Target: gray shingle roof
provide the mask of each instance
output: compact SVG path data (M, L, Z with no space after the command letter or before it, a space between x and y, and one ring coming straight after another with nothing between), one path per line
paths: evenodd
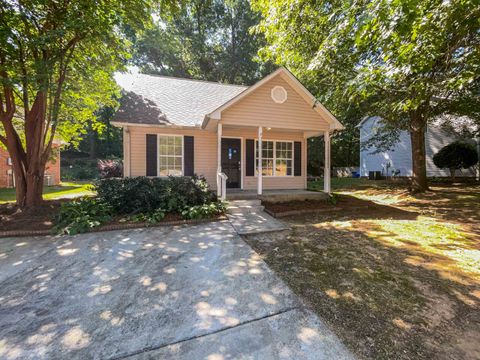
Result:
M140 74L116 74L115 79L124 90L125 94L121 101L121 105L114 117L114 121L136 124L156 124L186 126L199 126L206 115L246 89L246 86L233 85L163 76Z

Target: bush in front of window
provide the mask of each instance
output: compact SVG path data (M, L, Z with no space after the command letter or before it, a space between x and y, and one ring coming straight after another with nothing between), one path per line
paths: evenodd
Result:
M191 177L169 177L165 178L147 177L115 178L105 179L98 181L95 185L98 198L112 207L117 214L121 215L150 214L161 208L166 214L171 212L180 214L188 208L210 204L217 201L215 194L209 189L208 184L203 177L193 176Z

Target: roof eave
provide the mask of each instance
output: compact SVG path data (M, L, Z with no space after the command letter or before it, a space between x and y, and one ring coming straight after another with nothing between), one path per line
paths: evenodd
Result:
M182 129L186 129L197 128L201 127L201 126L197 124L193 125L175 125L155 124L137 123L122 121L111 121L111 124L117 127L123 127L127 126L132 127L154 127L165 128Z

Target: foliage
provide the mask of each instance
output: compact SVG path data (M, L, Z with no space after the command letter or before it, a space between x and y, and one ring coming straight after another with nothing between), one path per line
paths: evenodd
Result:
M459 141L455 141L447 145L438 151L433 157L433 161L436 166L440 168L448 168L450 172L453 179L455 176L455 171L463 168L466 169L473 166L477 164L478 160L478 155L475 147L471 145L464 142Z
M117 109L116 103L115 106L105 106L96 111L88 122L80 131L77 135L82 138L70 143L68 147L68 152L73 155L77 153L80 154L84 153L88 154L91 159L100 158L105 158L114 157L121 158L123 154L122 133L122 129L112 125L111 121ZM116 97L111 101L117 101Z
M166 214L164 210L162 209L156 209L156 210L150 213L144 214L145 213L138 214L133 217L133 221L136 222L146 222L151 224L155 224L159 222L164 219Z
M0 141L10 151L16 176L17 201L20 206L33 206L41 202L42 187L45 164L50 155L53 139L59 137L67 142L74 141L85 126L95 119L94 113L102 106L112 106L115 100L112 96L117 90L112 74L124 66L128 57L129 42L125 35L125 28L131 33L145 28L151 20L152 3L148 0L133 0L102 2L87 0L69 1L65 0L55 1L32 0L22 1L0 1L0 83L2 95L0 99Z
M93 180L98 178L99 174L97 167L97 160L85 159L68 159L62 156L61 163L61 172L62 180L72 181L73 180Z
M452 114L451 121L456 121L458 115L466 115L478 120L480 116L479 110L480 67L479 24L480 8L475 0L444 2L434 0L410 1L370 0L353 2L346 0L325 3L306 0L295 1L287 0L253 0L253 8L262 12L263 19L254 30L264 34L268 43L260 52L262 58L289 67L299 79L312 89L316 89L315 93L342 121L348 109L358 106L357 122L365 115L378 115L385 120L385 131L409 130L412 136L414 181L414 187L423 190L426 186L425 148L422 141L426 124L441 115ZM387 136L384 140L396 141L395 136Z
M141 177L104 179L97 182L95 186L99 199L110 205L117 214L136 214L140 213L149 214L153 213L156 209L161 209L167 212L175 212L181 214L184 209L194 206L208 204L216 201L214 193L208 189L208 185L205 179L201 177L194 176L192 177L179 177L157 178Z
M259 23L259 13L251 10L248 0L233 0L227 1L213 0L209 1L199 0L193 0L184 3L182 7L172 14L161 17L156 26L148 30L134 40L135 48L133 59L143 72L190 78L241 84L251 84L258 80L272 70L272 65L255 61L258 49L265 44L264 37L260 34L250 33L248 28Z
M216 202L212 202L208 204L197 205L185 208L181 213L183 218L188 219L198 219L207 218L216 215L222 214L226 209L226 205L222 202L218 201Z
M54 230L56 233L60 233L72 235L88 231L109 221L112 216L112 208L107 204L95 198L89 197L85 197L62 204L59 213L54 221L55 225Z
M104 179L107 178L117 177L121 177L123 174L123 165L121 160L117 159L108 159L104 160L99 160L97 164L97 167L100 173L100 177Z
M330 193L332 194L328 194L328 196L326 200L328 204L332 205L336 205L338 201L338 196L334 193Z

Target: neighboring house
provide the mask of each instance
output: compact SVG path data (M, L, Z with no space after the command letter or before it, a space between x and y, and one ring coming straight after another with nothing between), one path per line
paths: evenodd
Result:
M280 68L254 85L249 87L161 76L138 74L121 74L116 77L118 84L127 92L112 124L124 128L124 176L203 175L212 187L221 195L223 182L226 174L226 187L257 191L260 195L263 189L306 189L306 139L313 136L326 136L326 165L330 163L330 132L344 128L337 119L313 97L311 93L285 68ZM329 191L329 170L324 190ZM261 146L262 152L255 151Z
M406 131L402 131L396 144L388 151L383 151L376 153L376 149L374 146L367 149L363 148L362 144L373 136L381 127L381 117L367 117L358 126L360 130L360 176L369 176L369 171L381 171L383 175L386 175L386 164L390 162L389 177L392 173L392 170L399 170L398 176L412 176L412 156L410 134ZM425 138L426 158L427 176L432 177L447 177L451 175L448 169L439 169L433 162L433 155L438 152L441 148L458 139L457 137L443 130L437 126L428 126ZM475 176L475 168L463 169L458 171L458 176Z
M7 188L15 187L15 182L13 174L13 168L11 159L9 154L7 150L0 148L0 188ZM45 176L44 181L45 185L58 185L60 182L60 152L56 151L55 159L47 162L45 172Z

